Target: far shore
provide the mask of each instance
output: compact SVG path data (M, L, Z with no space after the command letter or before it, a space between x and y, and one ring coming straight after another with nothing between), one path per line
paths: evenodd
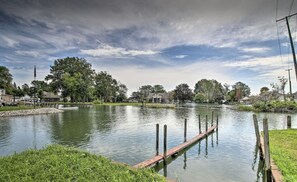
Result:
M47 108L27 109L17 110L17 107L15 110L3 111L0 112L0 117L6 117L19 116L36 115L41 114L45 114L60 113L64 111L54 108Z

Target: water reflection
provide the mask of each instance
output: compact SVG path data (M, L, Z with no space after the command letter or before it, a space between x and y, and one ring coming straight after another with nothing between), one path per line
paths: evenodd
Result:
M168 148L171 148L181 143L183 139L184 123L184 119L188 118L188 138L192 138L199 133L198 115L201 115L201 128L203 133L205 130L205 116L209 115L210 121L212 111L216 111L214 116L218 115L220 120L220 135L217 131L176 156L170 157L166 162L166 166L162 163L155 166L161 174L165 173L169 178L173 179L177 176L182 181L206 181L210 182L219 181L241 181L246 182L258 180L259 181L263 180L262 166L262 162L257 159L258 154L254 153L255 141L255 137L251 112L239 112L223 108L215 108L211 106L169 109L164 109L142 108L130 106L113 107L109 106L95 106L90 108L81 108L75 111L65 111L65 113L35 116L4 118L0 118L0 155L8 155L15 152L20 152L33 147L41 148L48 144L55 143L74 145L89 151L109 158L113 160L127 163L133 165L150 158L155 155L155 124L159 123L161 129L164 124L168 124ZM270 114L257 113L260 122L265 116L268 117L269 125L270 129L276 128L281 129L285 127L286 114ZM292 128L297 127L297 115L292 115ZM160 144L162 143L163 133L160 129ZM260 123L260 131L262 126Z

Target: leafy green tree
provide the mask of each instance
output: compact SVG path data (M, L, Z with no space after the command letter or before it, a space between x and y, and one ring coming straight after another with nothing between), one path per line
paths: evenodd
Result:
M9 71L9 69L3 66L0 66L0 88L5 89L7 93L8 94L12 94L12 90L13 88L11 84L12 84L12 76Z
M198 103L202 103L206 101L207 99L204 94L198 93L197 93L194 98L194 101Z
M183 83L181 84L176 86L176 88L174 90L174 97L177 101L178 100L182 102L185 102L187 100L192 100L193 96L193 92L192 91L187 84Z
M50 80L50 87L55 93L62 92L62 96L65 98L69 96L71 98L71 102L78 101L85 101L92 96L88 95L91 93L90 90L93 85L94 70L92 70L92 66L83 58L71 57L67 57L67 58L55 60L54 65L50 67L50 74L46 76L45 80Z
M102 71L95 75L95 95L99 98L103 100L105 102L109 102L113 101L114 96L115 97L118 90L118 84L116 80L112 78L112 76L107 73L108 72Z
M260 94L261 94L265 93L269 91L269 88L267 87L262 87L260 90Z
M235 92L235 100L238 101L244 97L249 96L250 94L250 90L249 86L244 83L240 82L236 82L232 87Z
M205 100L202 102L213 102L220 101L224 99L224 87L216 80L212 80L202 79L196 83L195 86L194 92L197 94L201 94L204 96ZM198 97L201 99L204 98L202 97Z
M152 91L154 93L165 93L166 91L162 85L156 84L158 85L154 85Z
M122 102L127 99L127 93L128 89L127 89L126 85L122 84L119 84L116 98L117 102Z

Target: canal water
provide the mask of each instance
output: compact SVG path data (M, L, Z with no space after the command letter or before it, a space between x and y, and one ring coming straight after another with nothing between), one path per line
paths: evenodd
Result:
M144 108L129 106L95 106L88 108L79 108L79 110L67 111L55 114L0 118L0 155L4 156L18 153L30 148L42 148L47 145L54 143L71 146L75 146L96 154L102 155L113 160L126 163L130 165L134 165L152 157L155 155L155 124L160 123L160 153L162 153L163 125L167 124L168 130L168 149L182 143L184 139L183 137L184 119L188 118L188 129L187 138L190 139L199 133L198 120L198 115L201 115L202 125L202 131L205 131L205 117L207 114L210 122L211 112L218 116L219 120L219 127L218 132L215 132L186 150L177 157L169 159L166 164L161 163L155 167L155 170L171 179L177 179L184 182L199 181L226 181L230 182L235 181L247 182L254 181L262 181L262 162L259 163L259 155L255 149L256 141L253 125L252 112L240 112L232 110L224 106L213 106L200 106L184 107L173 109L164 109ZM262 129L262 119L267 116L270 129L286 129L286 114L264 113L257 113L261 131ZM292 115L292 127L297 128L297 115Z

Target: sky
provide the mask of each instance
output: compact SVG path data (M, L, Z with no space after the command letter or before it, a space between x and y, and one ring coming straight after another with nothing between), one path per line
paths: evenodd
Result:
M202 79L215 79L222 83L233 84L239 81L246 83L251 89L252 94L258 94L261 87L266 86L270 88L270 84L278 81L279 76L289 77L286 69L293 68L293 63L285 20L276 23L276 20L297 12L297 2L290 0L166 0L53 0L0 0L0 65L8 67L13 77L13 81L20 85L31 82L33 78L33 67L37 65L37 80L43 80L48 73L55 60L67 57L81 57L86 59L97 72L106 71L129 88L129 93L137 90L140 86L150 84L150 85L161 84L169 91L174 89L177 84L186 83L193 89L196 82ZM297 18L293 15L289 20L293 38L296 43ZM293 92L297 89L296 78L294 68L291 73Z

